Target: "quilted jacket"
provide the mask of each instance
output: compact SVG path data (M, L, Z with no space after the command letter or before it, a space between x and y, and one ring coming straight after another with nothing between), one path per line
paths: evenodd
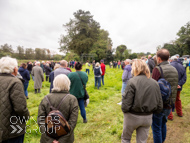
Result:
M25 128L26 124L25 119L28 119L29 117L29 111L28 111L25 97L23 85L19 79L14 76L10 74L0 74L0 142L12 138L14 138L21 135L25 133Z

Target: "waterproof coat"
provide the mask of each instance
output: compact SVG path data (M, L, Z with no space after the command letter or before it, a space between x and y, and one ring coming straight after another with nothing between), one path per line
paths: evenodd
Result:
M30 78L30 75L28 70L23 68L24 67L20 67L19 70L18 70L20 74L25 81L24 84L25 82L25 84L29 82Z
M42 68L40 66L37 66L33 67L31 74L34 76L34 89L38 89L42 88L42 82L44 81L44 77Z
M159 85L158 84L154 79L150 78L148 78L144 75L139 75L130 79L128 82L124 92L122 96L122 111L125 113L129 112L138 115L148 115L153 113L157 113L161 112L163 108L163 104L162 97L160 91Z
M27 108L26 97L25 99L24 88L22 82L16 77L10 74L0 74L0 142L2 142L2 141L17 137L24 134L26 125L25 120L29 118L29 112Z
M69 94L64 100L59 109L59 110L63 115L68 122L71 128L71 129L70 133L66 135L59 138L58 141L61 143L73 143L74 141L74 129L76 125L78 117L78 102L75 96L72 95L65 91L57 92L51 91L53 92L47 95L47 96L52 106L56 108L60 103L61 100L68 94ZM54 139L46 135L44 126L45 124L45 119L48 114L51 110L50 111L50 106L47 101L45 97L41 102L39 106L38 115L38 123L41 133L41 138L40 142L43 143L52 143Z

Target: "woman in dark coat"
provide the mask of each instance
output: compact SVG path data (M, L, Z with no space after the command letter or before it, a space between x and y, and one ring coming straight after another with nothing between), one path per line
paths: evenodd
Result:
M46 80L47 82L49 77L49 76L51 72L51 69L48 63L47 65L46 63L45 68Z
M24 85L24 90L26 98L28 99L28 93L27 89L29 84L30 76L28 69L27 71L27 66L24 62L19 69L20 70L18 70L23 79L25 80Z

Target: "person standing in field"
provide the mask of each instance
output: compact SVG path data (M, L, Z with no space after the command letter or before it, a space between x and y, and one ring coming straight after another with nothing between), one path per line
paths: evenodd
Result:
M38 91L39 94L41 91L40 90L42 87L42 82L44 81L44 77L42 68L40 66L40 62L36 62L36 66L34 67L33 68L31 73L34 77L34 85L35 93L36 95Z
M92 67L92 71L94 71L95 65L95 63L96 65L95 60L93 60Z
M31 74L32 68L32 64L29 60L29 62L27 66L27 71L28 69L30 76Z
M82 64L79 62L77 62L75 66L75 68L76 72L73 72L69 73L68 78L70 79L71 83L70 90L70 94L74 95L77 98L80 109L81 116L83 117L83 123L87 123L86 112L84 102L84 97L85 91L84 87L85 86L86 88L86 84L88 80L88 76L85 72L81 71L82 69ZM84 86L83 85L84 84Z
M90 69L89 71L90 65L88 59L85 65L86 71L87 74L87 71L89 76Z
M169 103L165 103L163 106L163 109L161 113L157 113L153 114L153 120L152 127L154 143L162 143L164 142L166 138L166 134L167 130L166 123L169 115L171 111L171 109L173 105L172 103L175 103L176 99L178 83L178 73L176 69L171 65L170 65L168 61L170 54L168 50L166 49L161 49L156 53L157 65L153 70L152 74L152 78L157 81L161 78L161 72L159 66L162 68L164 79L170 83L171 87L171 94L169 98Z
M61 64L55 64L54 69L55 70L51 72L49 78L49 82L51 83L50 86L50 94L51 92L53 87L54 75L54 71L61 66L59 65Z
M28 97L28 93L27 89L29 84L30 76L29 71L27 69L27 65L24 63L22 63L22 64L18 71L19 71L20 74L25 81L24 82L24 92L27 99L30 99Z
M132 74L135 76L129 80L122 96L122 107L121 107L124 114L123 131L121 138L122 139L122 143L130 143L133 131L136 130L136 142L139 143L146 143L148 138L149 130L152 123L152 114L155 113L160 113L162 110L163 106L162 97L161 95L159 86L157 82L151 78L150 77L150 73L149 69L147 65L144 61L138 59L133 62L132 67Z
M149 67L150 71L151 75L152 73L153 68L154 70L155 64L154 60L151 55L148 55L148 63L147 63Z
M24 138L26 126L26 121L29 120L29 113L25 96L23 85L21 81L16 77L18 72L18 65L17 60L9 57L2 57L0 60L0 142L3 143L22 143L24 142ZM19 130L15 130L15 128L17 129Z
M52 70L51 70L49 62L48 64L47 62L45 66L44 69L45 67L46 80L47 82L49 78L49 76L50 74Z
M96 88L97 86L98 90L101 85L101 77L102 71L99 63L97 62L94 69L95 85ZM97 85L98 83L98 87Z
M67 61L66 60L62 60L61 62L60 60L60 67L55 70L54 73L54 79L57 75L61 74L64 74L68 76L68 75L70 72L67 68Z
M189 62L185 56L185 58L183 62L183 66L185 69L186 72L186 68L188 67Z
M171 59L171 61L170 66L171 64L174 68L175 67L178 72L178 87L177 94L175 102L175 107L177 114L179 117L183 117L182 108L180 96L180 94L182 90L182 86L185 84L186 80L186 72L185 67L184 67L180 64L177 62L177 58L176 56L172 56ZM173 120L173 115L171 110L169 117L168 115L168 119L170 120Z
M101 65L99 66L101 66L101 70L102 72L101 77L102 83L104 86L104 76L106 71L106 67L103 60L100 61Z
M121 63L119 59L118 64L118 69L120 69Z
M60 107L59 110L67 121L70 127L71 128L69 133L68 134L64 136L60 136L57 140L57 143L73 143L74 141L74 130L76 126L77 122L78 114L78 103L76 97L69 93L70 85L70 81L66 75L62 74L56 76L53 82L54 89L53 87L52 92L44 97L41 102L38 109L38 125L41 133L41 137L40 142L43 143L56 143L56 140L53 138L49 137L46 133L45 123L45 119L51 110L51 104L54 108L58 108L58 106ZM48 104L47 97L49 101L49 103ZM59 120L58 120L59 122L61 121Z

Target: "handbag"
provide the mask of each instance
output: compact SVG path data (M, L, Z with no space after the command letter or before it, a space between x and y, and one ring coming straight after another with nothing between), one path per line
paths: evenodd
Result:
M81 80L83 87L85 91L84 96L85 104L84 102L85 106L86 108L89 103L89 98L88 91L87 93L86 87L81 78L79 74L76 72Z

